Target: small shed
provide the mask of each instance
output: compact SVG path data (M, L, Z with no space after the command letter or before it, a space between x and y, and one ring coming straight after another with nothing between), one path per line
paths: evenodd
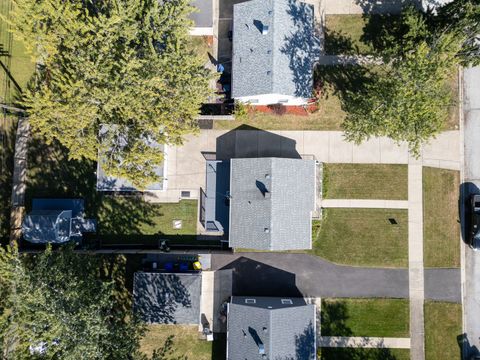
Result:
M149 272L136 272L134 275L134 288L133 292L134 304L134 312L145 322L149 324L171 324L198 325L200 321L201 276L201 273L171 273Z

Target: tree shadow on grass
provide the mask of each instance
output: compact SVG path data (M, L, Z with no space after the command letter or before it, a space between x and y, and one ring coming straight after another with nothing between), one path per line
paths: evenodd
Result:
M324 99L330 96L336 96L340 99L342 110L348 113L357 108L356 102L358 98L351 95L364 93L368 97L368 86L376 81L378 76L378 69L371 66L355 65L341 65L333 66L326 65L322 66L317 66L314 73L315 89L318 89Z
M393 48L396 46L401 46L402 40L408 29L402 21L402 16L395 14L375 14L371 15L363 15L366 20L365 26L363 28L363 33L360 39L363 42L371 48L374 55L381 56L385 51Z
M13 174L15 139L17 124L16 118L2 114L6 125L5 129L0 127L0 140L2 140L2 144L0 148L0 230L0 243L5 244L9 242L10 222L11 200Z
M85 210L87 216L96 219L98 223L96 235L88 236L88 241L92 243L103 236L110 238L117 238L123 236L134 236L133 241L140 245L144 236L148 237L150 242L157 242L158 236L143 234L145 227L151 227L155 225L155 218L165 216L159 205L146 202L142 199L141 193L133 193L127 196L119 195L115 193L105 194L96 190L96 162L88 160L72 160L68 158L68 150L56 141L49 145L45 143L43 138L33 135L30 140L29 145L26 199L27 213L31 208L32 198L81 198L85 200Z
M355 46L352 39L347 35L339 31L330 30L327 26L325 29L325 37L324 48L325 54L330 55L335 55L339 54L344 55L355 55L360 53L358 46Z
M321 332L322 336L355 336L354 332L347 326L346 320L349 318L348 309L345 302L339 301L333 302L322 302L321 315ZM396 360L397 358L389 349L381 348L321 348L321 353L320 360Z

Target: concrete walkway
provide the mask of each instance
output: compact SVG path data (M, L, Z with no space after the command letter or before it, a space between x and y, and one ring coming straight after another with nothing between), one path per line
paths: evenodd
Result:
M409 349L411 344L410 338L393 338L371 337L348 337L326 336L322 336L319 340L319 347L360 348L386 348Z
M384 200L350 199L322 199L321 204L321 208L370 208L393 209L408 209L408 201L400 200Z
M422 162L415 163L413 159L408 168L408 227L409 273L410 322L411 352L411 358L415 360L421 360L425 359L424 346L424 279L423 256L423 202L422 179Z
M203 327L208 327L213 333L226 332L226 319L223 318L220 313L222 303L228 299L232 294L232 270L221 270L219 271L202 271L202 283L200 309L201 317L199 327L199 331L203 331Z
M288 157L298 157L302 155L314 156L319 162L333 163L408 164L410 160L407 145L403 143L398 145L390 139L385 137L371 139L359 145L345 141L342 131L273 131L251 130L202 130L198 136L192 135L186 136L184 146L169 148L167 156L167 172L168 190L158 192L149 192L149 201L178 201L182 190L190 191L192 198L199 199L199 189L205 187L206 168L204 152L211 152L219 154L227 152L229 156L240 157L263 157L267 156ZM447 131L440 134L423 148L421 159L424 166L429 166L456 170L460 170L460 131Z
M319 57L318 65L328 65L326 66L335 65L379 65L383 64L383 60L370 55L323 55Z
M366 13L373 14L398 14L407 5L412 4L416 5L419 2L415 0L408 0L404 1L396 0L384 0L380 1L376 0L322 0L326 14L362 14Z

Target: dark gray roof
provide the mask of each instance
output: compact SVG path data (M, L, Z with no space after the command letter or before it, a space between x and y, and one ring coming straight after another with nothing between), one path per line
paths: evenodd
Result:
M311 217L315 207L316 179L316 160L277 158L253 158L251 159L231 159L230 212L229 243L232 248L246 248L262 250L282 250L305 249L311 248Z
M22 225L22 232L24 239L32 243L62 243L70 241L72 210L32 210L24 219Z
M309 360L316 359L316 312L314 305L305 303L303 299L291 298L233 297L229 307L227 321L228 333L227 360L265 360L287 360L291 359L302 360ZM266 357L262 357L261 350L262 344ZM247 298L249 302L255 301L255 305L246 303ZM286 304L287 300L291 300L292 304Z
M196 27L213 27L213 7L212 0L192 0L190 4L199 10L193 13L189 16L194 22Z
M319 53L319 43L314 31L314 17L313 6L293 0L254 0L234 5L233 48L232 71L232 98L265 94L279 94L307 98L312 97L313 77L313 68ZM261 30L263 26L268 26L268 32L263 35Z
M141 319L147 323L174 324L184 324L189 325L198 324L200 319L201 274L182 274L135 272L134 277L134 288L133 292L134 302L134 311L139 315Z

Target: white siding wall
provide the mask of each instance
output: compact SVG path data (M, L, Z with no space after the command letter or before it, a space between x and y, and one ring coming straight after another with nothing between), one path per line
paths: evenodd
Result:
M239 97L235 99L243 103L249 103L253 106L258 105L267 105L282 104L286 106L294 106L303 105L307 104L309 99L305 98L291 96L287 96L279 94L262 94L262 95L243 97ZM283 102L283 100L288 100L287 102Z

